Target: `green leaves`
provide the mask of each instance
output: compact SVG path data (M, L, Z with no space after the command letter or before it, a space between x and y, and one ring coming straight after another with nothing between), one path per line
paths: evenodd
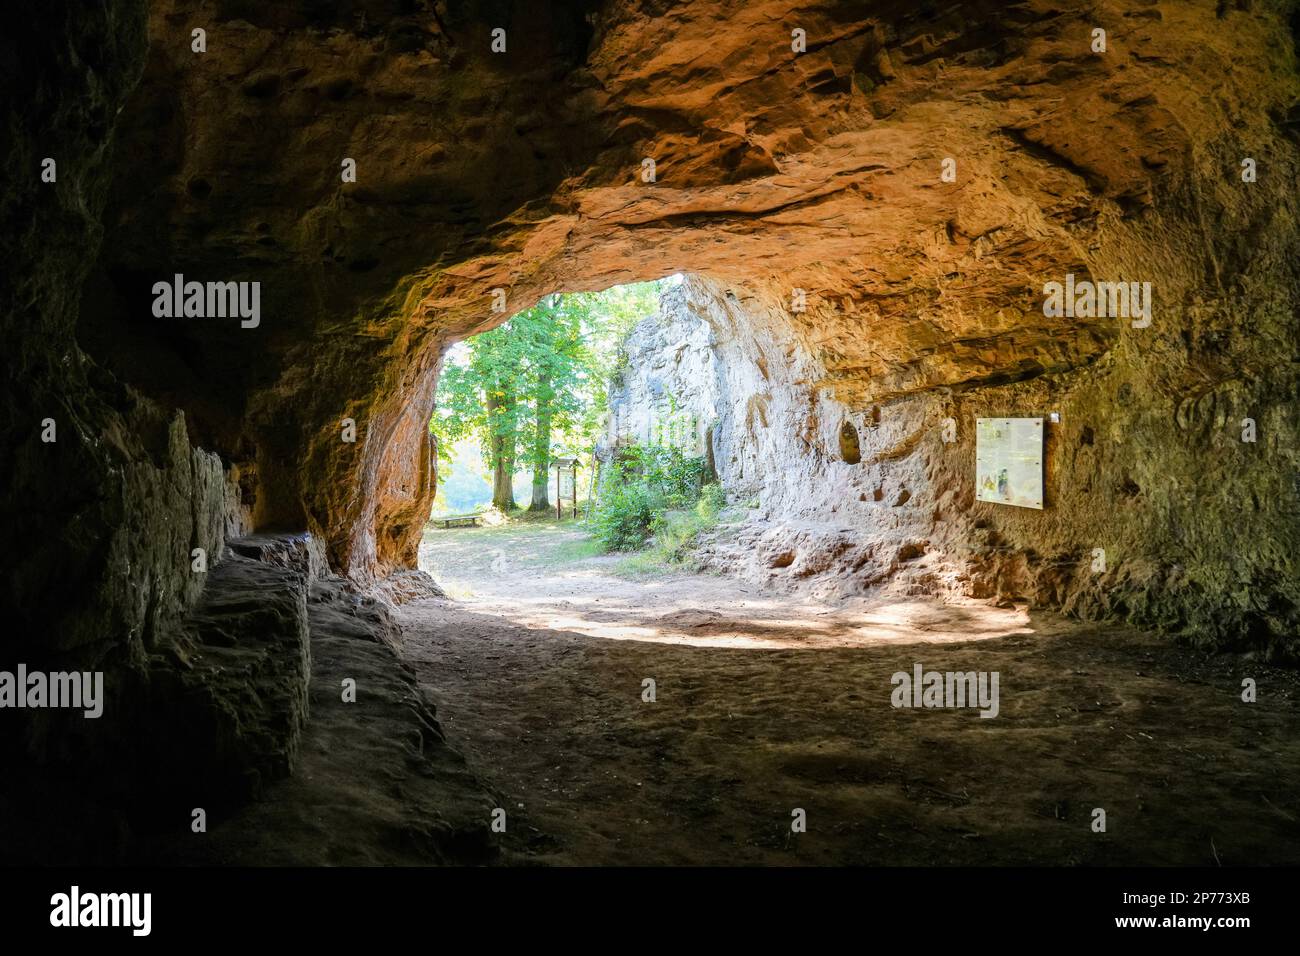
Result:
M652 532L662 530L664 517L671 510L684 508L699 502L708 467L703 456L687 456L678 446L649 443L625 446L603 480L599 504L592 518L592 530L606 551L635 550L643 546ZM709 495L706 506L716 515L715 496Z
M445 358L431 429L443 449L469 434L479 437L486 461L494 468L501 464L514 473L516 449L528 449L529 465L545 469L556 451L584 456L591 452L607 407L606 384L616 365L618 346L632 326L658 309L658 282L611 288L602 292L551 295L497 327L453 348Z

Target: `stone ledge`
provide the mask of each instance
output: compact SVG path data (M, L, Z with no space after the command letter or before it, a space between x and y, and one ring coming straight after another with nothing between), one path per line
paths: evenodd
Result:
M503 804L476 776L459 753L447 745L432 704L411 669L402 663L395 650L400 633L385 601L359 594L343 579L330 575L311 584L307 608L311 633L311 719L302 736L296 773L271 785L259 799L218 823L200 839L185 834L169 837L151 856L159 862L212 865L408 865L492 863L499 856L490 828L492 808ZM355 701L344 701L344 680L355 681Z
M159 703L175 698L181 736L168 741L157 756L165 767L195 761L195 781L214 791L217 805L258 795L266 782L292 773L308 711L307 683L310 666L307 602L309 562L300 536L232 540L221 563L211 571L202 598L186 619L174 648L175 662L154 660L151 687L157 690ZM257 552L260 560L245 556Z

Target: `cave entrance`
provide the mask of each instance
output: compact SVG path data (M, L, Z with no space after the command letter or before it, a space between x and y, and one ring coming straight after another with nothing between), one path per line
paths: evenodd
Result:
M810 415L805 387L806 357L792 350L788 316L719 280L677 275L598 291L549 295L492 329L453 344L444 356L431 425L437 448L437 488L430 522L420 546L420 563L451 595L514 624L579 632L591 637L755 649L832 647L912 640L916 633L974 637L1024 633L1028 621L1021 610L928 603L927 550L916 545L879 560L917 567L903 599L895 595L864 597L877 569L836 543L843 525L811 524L808 514L827 510L826 498L850 487L865 529L884 503L859 491L874 479L848 408L826 395ZM799 586L820 576L853 592L817 595ZM865 419L869 428L881 420L875 409ZM777 523L793 515L792 531Z
M675 340L685 326L697 333L703 323L660 301L685 278L678 275L596 291L550 294L493 329L454 344L444 356L431 426L437 449L437 490L431 513L442 523L475 517L492 524L529 517L563 517L560 498L568 504L570 518L585 517L604 550L630 550L644 544L670 511L694 508L705 495L716 501L722 492L710 487L712 454L708 446L716 359L708 333Z

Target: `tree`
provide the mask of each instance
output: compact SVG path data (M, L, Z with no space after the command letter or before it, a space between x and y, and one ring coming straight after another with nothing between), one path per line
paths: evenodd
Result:
M504 387L487 389L486 404L490 435L488 455L493 467L493 505L505 513L517 507L513 495L513 477L517 444L516 432L517 400L514 393Z
M508 323L475 338L465 357L446 362L440 379L437 402L439 413L431 424L442 447L470 434L479 437L484 457L493 473L493 505L504 512L515 508L512 485L518 442L520 419L519 391L522 383L516 358L516 344Z
M576 454L592 449L607 402L605 386L609 374L617 365L618 346L632 326L657 308L658 283L642 283L594 293L555 294L544 297L536 306L512 316L505 324L472 339L447 357L439 384L436 414L430 426L443 448L468 435L477 436L493 475L493 505L504 512L515 508L511 482L518 463L532 470L531 511L549 510L548 483L551 459L557 446Z
M524 425L533 475L530 511L549 511L548 480L552 451L552 438L556 431L568 432L584 407L580 387L592 360L583 341L582 309L574 307L578 297L553 295L545 298L535 307L517 316L524 392L530 400L532 415Z

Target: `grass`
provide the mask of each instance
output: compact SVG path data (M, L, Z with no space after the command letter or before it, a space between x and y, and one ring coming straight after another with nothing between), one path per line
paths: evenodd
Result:
M547 555L542 563L548 566L563 564L574 563L602 555L599 542L592 538L585 538L561 542Z
M610 570L619 576L631 579L644 579L663 576L672 572L677 569L665 562L653 549L634 553L623 559Z
M485 513L485 523L477 527L446 530L432 525L440 541L440 558L449 569L455 567L488 571L499 560L513 573L524 571L548 571L598 558L604 554L600 541L591 534L585 519L556 519L553 512L541 513L519 509L506 514L494 511ZM689 565L692 546L701 533L715 529L725 515L720 491L703 497L693 508L667 511L656 519L653 540L645 549L628 554L608 570L622 577L637 579L654 578L674 573ZM450 597L469 598L474 594L469 585L454 582L454 573L443 578Z
M499 567L511 574L529 571L546 571L563 566L580 563L600 554L599 543L588 534L584 520L568 518L557 520L554 514L516 510L506 515L493 511L485 514L485 523L477 527L444 529L434 520L430 527L431 540L435 542L439 561L447 571L441 577L451 597L472 597L472 590L466 585L456 583L457 569L494 573Z

